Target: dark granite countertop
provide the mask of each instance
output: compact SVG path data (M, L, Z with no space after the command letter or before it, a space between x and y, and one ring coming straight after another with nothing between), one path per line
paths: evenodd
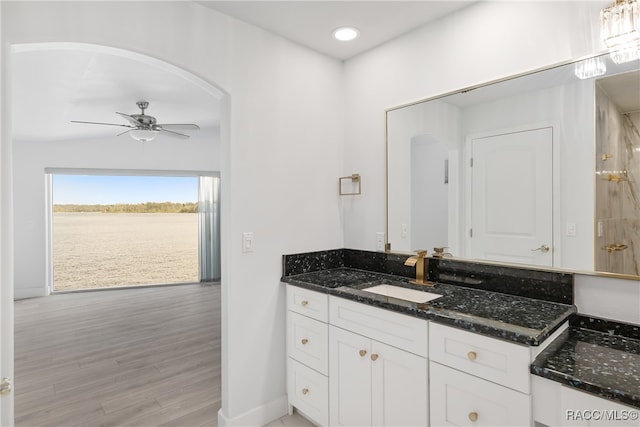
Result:
M635 407L640 408L640 334L637 326L626 325L604 320L577 316L572 319L570 328L564 332L542 351L531 366L531 373L557 382Z
M426 288L422 286L410 284L408 278L392 275L342 267L286 276L282 278L283 282L378 307L449 325L484 335L526 345L537 346L547 338L576 312L575 306L571 305L442 283ZM375 294L361 290L381 283L386 283L444 295L440 298L426 303L416 303Z

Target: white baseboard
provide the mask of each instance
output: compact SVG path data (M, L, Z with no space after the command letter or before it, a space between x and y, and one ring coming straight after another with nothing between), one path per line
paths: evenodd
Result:
M24 288L19 288L15 287L14 290L14 300L39 297L47 296L46 289L42 287Z
M218 413L218 427L262 427L271 422L287 414L288 412L288 400L286 394L272 401L258 407L252 409L240 415L233 418L227 418L224 414L221 408Z

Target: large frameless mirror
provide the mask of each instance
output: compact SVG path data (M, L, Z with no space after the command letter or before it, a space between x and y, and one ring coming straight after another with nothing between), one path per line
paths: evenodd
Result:
M606 54L581 60L458 91L387 111L387 243L391 251L403 252L446 246L446 256L585 271L599 271L640 277L640 60L617 64Z

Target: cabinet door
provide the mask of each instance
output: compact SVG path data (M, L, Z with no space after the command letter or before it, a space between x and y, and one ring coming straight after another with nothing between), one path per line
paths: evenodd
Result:
M427 359L372 340L371 354L370 358L372 365L372 426L428 426L428 396Z
M623 405L617 402L597 397L578 390L559 385L560 389L562 410L560 412L561 426L568 426L595 427L622 427L639 426L638 415L639 409Z
M531 405L529 396L519 392L430 361L429 375L430 379L430 404L431 426L467 426L518 427L531 425Z
M332 426L340 426L351 427L371 425L371 343L370 339L364 337L333 326L331 326L329 333L329 358L330 421Z

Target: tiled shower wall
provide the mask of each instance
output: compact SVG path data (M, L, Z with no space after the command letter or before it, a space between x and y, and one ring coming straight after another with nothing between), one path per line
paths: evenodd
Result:
M640 112L622 113L601 88L596 87L596 145L595 149L596 163L596 270L622 274L640 275Z

